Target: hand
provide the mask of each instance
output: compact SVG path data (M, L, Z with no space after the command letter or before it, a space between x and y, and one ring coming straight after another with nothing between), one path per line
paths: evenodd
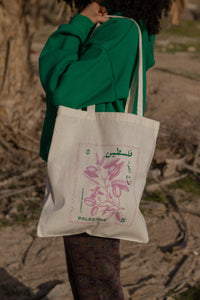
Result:
M91 20L94 24L99 23L103 23L109 20L111 18L103 16L108 14L108 12L106 8L107 7L101 6L96 2L93 2L89 4L80 12L80 15L83 15L91 19Z

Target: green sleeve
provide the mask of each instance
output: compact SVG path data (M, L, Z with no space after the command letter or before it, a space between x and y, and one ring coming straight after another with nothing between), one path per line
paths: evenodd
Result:
M95 104L106 102L105 95L106 93L108 101L116 99L115 92L115 87L110 64L106 51L97 45L92 45L94 46L89 48L80 56L78 61L70 62L66 64L66 60L70 57L68 56L62 60L61 68L57 65L54 70L51 70L49 83L46 89L50 102L57 107L60 105L78 109Z
M59 26L58 30L53 33L49 38L42 51L39 58L39 70L40 80L43 87L46 92L50 89L55 87L58 83L59 77L68 65L73 62L78 61L78 52L81 44L84 43L88 35L94 27L94 23L90 19L85 16L77 14L73 17L69 24L63 24Z
M60 105L76 108L82 108L91 104L91 99L96 103L96 101L105 102L104 96L107 91L109 98L115 99L114 88L110 88L113 80L110 64L107 55L106 51L97 45L90 47L84 51L80 52L80 48L87 39L88 36L94 28L94 23L88 18L77 13L72 19L69 24L64 24L59 26L58 30L51 35L41 53L39 60L39 67L40 79L49 101L56 107Z
M123 39L133 27L132 22L126 20L120 24L114 20L109 20L101 25L101 30L96 29L95 35L85 44L80 52L80 47L87 39L88 35L93 27L92 22L89 18L81 15L75 15L70 24L61 25L57 31L49 38L40 56L39 65L41 82L49 100L55 107L61 105L73 108L83 108L90 105L116 101L118 97L116 89L119 79L121 82L124 72L124 65L129 54L131 45L126 47L120 44ZM121 58L119 62L119 53L121 50L118 45L122 48ZM110 61L113 56L114 61ZM127 85L127 80L123 80L125 81ZM126 42L127 45L131 44Z

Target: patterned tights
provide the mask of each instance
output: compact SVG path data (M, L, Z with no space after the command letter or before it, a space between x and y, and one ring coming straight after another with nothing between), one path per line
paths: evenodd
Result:
M76 235L66 236L63 237L69 278L75 300L124 300L122 288L120 282L120 260L119 247L120 241L116 239L104 238L91 236L85 233Z

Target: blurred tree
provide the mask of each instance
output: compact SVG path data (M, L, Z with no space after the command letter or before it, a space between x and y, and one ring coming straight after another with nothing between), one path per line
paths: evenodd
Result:
M60 24L64 22L68 22L68 18L70 17L71 13L71 7L63 1L53 0L29 0L30 4L26 6L26 10L31 27L33 26L33 29L37 29L42 25L46 23L47 24L51 24L56 25Z
M40 115L39 111L41 111L41 89L38 76L35 76L30 59L32 35L42 23L51 23L58 24L65 21L67 22L67 10L68 8L64 2L58 3L54 0L0 0L0 129L5 127L6 124L18 127L34 126L35 120L30 119L35 115L39 116Z
M171 20L172 25L176 25L176 26L180 25L180 15L183 10L185 7L185 0L173 0L170 12Z
M68 22L68 17L69 17L71 13L71 9L69 5L68 5L63 1L58 2L57 0L42 0L44 1L40 1L40 5L41 15L44 21L47 23L55 24L56 25L64 22Z
M0 114L1 122L7 122L10 124L14 122L20 123L20 117L24 115L25 111L24 109L26 105L26 99L24 96L27 89L30 85L32 77L32 71L30 61L30 42L29 27L26 18L26 6L29 0L0 0L0 98L1 96L0 105Z

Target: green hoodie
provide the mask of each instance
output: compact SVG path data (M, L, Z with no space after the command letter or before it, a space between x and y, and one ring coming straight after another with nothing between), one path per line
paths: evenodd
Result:
M87 106L96 104L96 112L124 112L126 101L128 96L131 77L134 71L138 50L138 31L137 27L133 21L127 18L111 18L96 29L93 35L89 38L95 26L95 24L87 17L76 13L69 23L60 25L56 31L50 36L41 53L39 60L39 71L41 83L46 93L46 114L42 131L40 146L40 156L47 161L50 146L56 118L58 106L61 105L77 109L83 108L85 111ZM153 45L155 38L153 35L149 41L147 32L141 25L143 44L144 94L143 102L145 111L146 85L146 71L154 65ZM137 102L135 99L133 113L136 113ZM121 15L120 11L112 15Z

